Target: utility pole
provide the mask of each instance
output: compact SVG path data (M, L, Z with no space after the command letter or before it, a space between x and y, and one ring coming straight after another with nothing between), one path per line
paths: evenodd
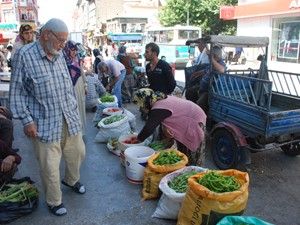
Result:
M190 17L189 13L190 3L191 5L191 0L188 0L187 9L187 20L186 25L189 26L190 22L189 20L191 19L188 17Z

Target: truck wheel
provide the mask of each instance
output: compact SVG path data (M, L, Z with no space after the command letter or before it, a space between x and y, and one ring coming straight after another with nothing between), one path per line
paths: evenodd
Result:
M296 156L300 154L300 142L296 143L295 143L281 146L281 148L286 155L292 156Z
M236 142L232 134L228 131L224 129L218 129L213 133L212 140L212 154L215 164L221 169L225 169L234 168L237 166L238 162L239 147L238 147Z

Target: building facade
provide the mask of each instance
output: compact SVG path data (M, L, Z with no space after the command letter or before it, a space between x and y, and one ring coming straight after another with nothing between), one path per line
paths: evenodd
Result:
M221 18L226 20L237 19L237 35L250 36L265 36L269 37L270 42L269 46L268 61L269 68L275 70L298 73L300 66L300 0L239 0L238 6L221 8L220 11Z
M36 0L1 0L0 5L0 44L7 44L8 42L12 42L16 35L19 29L20 25L25 24L30 24L35 30L38 25L38 6Z
M162 2L161 0L77 0L76 9L74 13L74 25L76 25L78 30L83 31L88 47L93 48L105 44L107 34L110 33L122 32L126 33L137 32L144 32L145 28L150 25L154 26L159 24L158 17L158 12Z

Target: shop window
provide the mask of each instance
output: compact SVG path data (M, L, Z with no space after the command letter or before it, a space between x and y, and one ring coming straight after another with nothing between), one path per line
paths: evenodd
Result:
M291 17L289 18L278 18L273 20L273 26L271 54L271 60L279 61L283 62L300 63L300 53L299 55L300 47L300 17Z
M124 33L126 33L127 29L127 24L121 24L121 31Z

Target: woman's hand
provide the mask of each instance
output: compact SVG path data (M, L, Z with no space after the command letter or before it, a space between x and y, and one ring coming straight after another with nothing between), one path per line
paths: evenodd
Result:
M166 126L162 125L162 131L163 135L167 138L173 138L174 137L174 133L173 135L172 131L169 130Z
M15 157L12 155L7 156L5 159L4 158L1 164L1 172L6 172L12 169L13 166L15 161Z

